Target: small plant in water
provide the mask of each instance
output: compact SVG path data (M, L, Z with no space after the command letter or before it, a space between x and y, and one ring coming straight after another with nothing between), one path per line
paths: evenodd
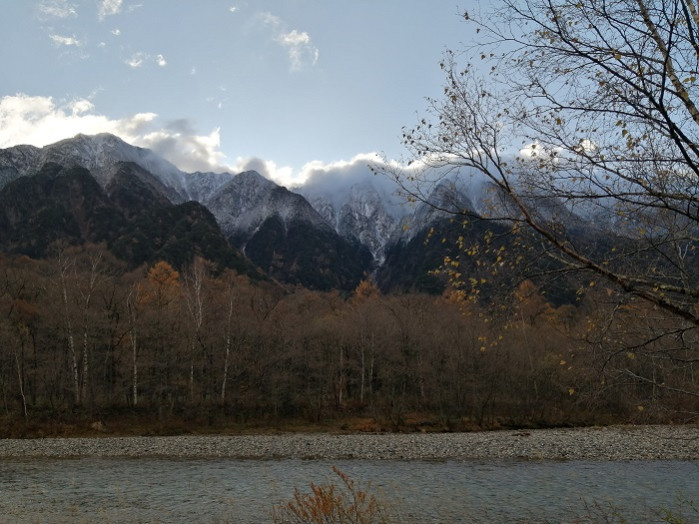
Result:
M275 523L296 524L372 524L387 522L382 506L374 494L370 493L371 485L361 486L333 465L332 470L339 477L339 481L329 482L318 485L310 482L310 492L303 492L296 488L292 500L277 505L273 512L273 518Z

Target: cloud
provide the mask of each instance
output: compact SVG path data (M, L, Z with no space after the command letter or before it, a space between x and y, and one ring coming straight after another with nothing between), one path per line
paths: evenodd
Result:
M298 176L299 182L308 187L317 187L330 186L345 189L359 182L370 180L374 181L383 179L376 177L370 166L379 168L388 167L390 163L379 154L374 152L357 154L349 160L330 162L312 161L304 165Z
M162 124L155 113L139 113L118 119L113 119L97 113L94 105L90 100L82 98L59 103L50 97L19 95L0 97L0 149L22 144L28 144L40 147L80 134L112 133L131 144L151 149L185 171L235 171L236 167L225 164L226 157L220 150L220 129L216 128L210 134L199 134L189 120L182 119Z
M30 144L39 147L73 136L79 133L90 134L108 132L132 139L136 136L134 132L142 128L144 123L152 120L156 115L144 113L138 114L122 119L113 120L95 113L93 103L86 99L77 99L58 104L51 97L31 96L24 94L0 97L0 149L19 144Z
M235 6L233 6L229 8L229 12L233 13L237 12L239 8Z
M70 108L73 116L82 114L90 112L94 109L94 105L89 100L83 99L79 99L69 104L69 108Z
M74 17L77 16L77 10L76 5L66 0L46 0L38 4L39 13L45 17L61 18L61 19Z
M300 32L293 30L290 32L279 35L277 39L287 50L291 63L291 71L300 71L307 62L314 66L317 62L319 57L319 50L311 42L310 36L305 32Z
M225 156L220 150L220 128L216 128L208 135L198 135L189 120L178 120L167 124L158 130L140 137L137 141L137 145L148 148L167 159L179 168L187 172L202 171L210 171L221 172L230 171L232 167L225 164Z
M238 157L232 167L234 173L251 170L256 171L279 184L291 188L302 186L345 188L362 181L379 179L368 166L378 166L389 165L378 153L369 152L356 155L347 161L324 162L317 160L306 163L301 169L297 170L289 166L280 165L273 161L262 159L258 157ZM380 179L377 185L381 185L382 181Z
M120 36L121 34L121 30L119 28L116 28L110 32L115 36Z
M124 61L129 67L134 68L140 68L144 62L147 57L144 53L138 52L133 55L129 58Z
M368 167L372 163L380 161L380 156L375 153L358 154L348 161L325 162L319 161L312 161L305 164L301 171L302 178L306 184L315 184L327 179L329 173L333 173L336 178L349 178L353 179L358 165L361 166L361 170L367 174L371 173Z
M253 157L238 157L235 162L231 167L230 171L234 173L238 173L246 171L255 171L278 184L290 187L294 185L298 185L298 175L294 173L293 167L287 166L279 166L275 161L260 159L262 158L251 156Z
M119 14L121 11L123 0L101 0L99 7L98 14L98 19L101 21L105 19L108 16Z
M73 36L71 37L55 34L48 35L52 41L57 45L62 46L80 46L81 42Z
M301 32L295 29L289 30L287 24L279 17L267 12L258 15L263 24L272 29L274 40L286 50L290 61L290 68L293 73L301 70L307 65L313 66L317 63L319 56L319 50L312 42L310 35L306 32Z
M185 119L163 122L153 112L143 112L116 119L100 114L91 99L81 98L65 101L57 101L50 97L34 96L20 94L0 98L0 149L22 144L28 144L40 147L80 134L111 133L134 145L151 149L181 169L189 172L198 171L228 172L237 173L248 170L254 170L279 184L292 188L304 183L317 187L341 188L369 179L379 184L387 181L387 177L375 177L368 165L390 165L375 153L359 154L347 161L329 162L313 161L296 170L290 166L257 157L238 157L231 162L221 150L221 128L216 128L207 134L199 132L191 120Z
M134 69L140 68L146 64L146 62L154 61L159 67L163 67L167 66L167 61L163 54L159 54L154 57L147 53L141 52L134 53L129 59L123 60L125 64Z

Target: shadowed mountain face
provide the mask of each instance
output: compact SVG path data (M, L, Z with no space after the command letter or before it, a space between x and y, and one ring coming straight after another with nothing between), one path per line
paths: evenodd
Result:
M0 245L4 251L20 253L35 257L45 257L53 243L61 241L70 244L107 241L113 231L120 231L126 225L123 215L109 200L107 196L87 170L80 168L65 169L57 164L46 164L36 175L18 179L4 187L0 193Z
M245 253L272 277L312 289L325 290L335 289L352 290L357 286L370 266L372 258L367 248L358 243L353 244L342 238L329 228L316 228L301 220L295 219L284 221L278 214L267 218L254 233L245 242Z
M61 222L57 221L27 244L37 244L36 253L44 252L46 242L64 237L69 242L108 240L117 253L135 263L157 255L163 247L163 227L176 219L162 215L172 206L195 200L210 210L227 240L245 253L248 259L282 282L324 290L335 289L352 290L373 267L372 251L353 235L341 234L300 195L289 191L251 171L233 176L228 173L185 173L149 150L131 146L113 135L102 134L94 136L81 135L41 148L23 146L0 150L0 187L17 181L24 188L44 165L53 164L64 170L80 167L93 179L92 188L112 215L108 232L71 226L60 234L55 230ZM44 207L49 207L48 200L67 196L48 191L41 201ZM66 201L55 205L72 217L78 214ZM23 249L18 242L7 249ZM70 226L76 220L63 218ZM97 211L86 202L86 209Z
M21 146L0 151L0 199L3 203L0 249L39 257L47 255L54 243L104 242L114 254L133 266L163 258L177 266L185 265L196 254L245 273L254 273L253 264L280 282L321 290L339 289L349 291L371 273L384 290L440 292L445 281L429 273L441 265L447 248L440 244L425 245L424 237L431 224L443 218L424 208L399 209L387 188L375 186L371 179L349 186L342 192L308 191L321 213L300 194L292 192L251 171L235 175L224 173L184 173L149 150L131 146L112 135L103 134L91 137L82 135L42 148Z

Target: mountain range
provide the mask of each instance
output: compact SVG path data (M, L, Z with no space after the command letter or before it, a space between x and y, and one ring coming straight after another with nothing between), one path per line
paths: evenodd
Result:
M445 282L433 274L451 248L452 242L441 244L431 232L438 231L447 236L462 235L449 216L427 205L406 205L386 180L378 180L367 167L366 176L336 185L319 182L290 191L253 171L238 173L184 172L152 151L130 145L110 133L92 136L80 135L40 148L23 145L0 150L0 251L47 257L57 243L105 242L111 252L132 267L162 259L182 268L197 254L218 264L258 278L271 278L283 284L321 290L337 289L349 292L370 275L383 291L441 291ZM459 207L483 214L493 194L487 184L477 184L454 192L452 187L436 186L433 199L459 198ZM483 236L486 227L476 221L469 227L469 234Z
M353 289L363 277L375 269L377 257L384 247L396 220L383 210L381 200L369 185L364 192L356 190L337 210L326 206L319 211L301 194L290 191L251 171L235 175L228 173L186 173L148 149L131 146L114 135L102 134L93 136L79 135L42 148L23 145L0 150L0 247L3 251L39 257L47 256L55 243L105 242L115 255L133 266L163 258L177 265L187 264L195 253L248 274L262 272L282 283L318 289ZM383 220L373 220L379 214Z

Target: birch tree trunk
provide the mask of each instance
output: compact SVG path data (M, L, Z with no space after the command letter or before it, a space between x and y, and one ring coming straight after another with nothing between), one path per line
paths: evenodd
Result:
M132 401L134 406L138 406L138 330L137 326L138 318L137 306L140 294L140 289L137 283L130 288L127 298L126 303L129 328L129 337L131 348L131 372L132 382L131 386L132 394Z
M222 405L226 404L225 403L226 387L227 383L230 359L230 353L232 341L232 324L234 305L234 297L232 282L229 286L228 295L228 310L226 326L226 336L224 350L223 377L222 376L220 399Z
M58 260L63 310L63 315L64 327L66 332L71 368L73 387L74 400L76 404L80 404L81 397L80 392L79 369L70 312L68 296L68 289L67 278L69 269L73 266L74 261L67 258L61 250L58 256Z

